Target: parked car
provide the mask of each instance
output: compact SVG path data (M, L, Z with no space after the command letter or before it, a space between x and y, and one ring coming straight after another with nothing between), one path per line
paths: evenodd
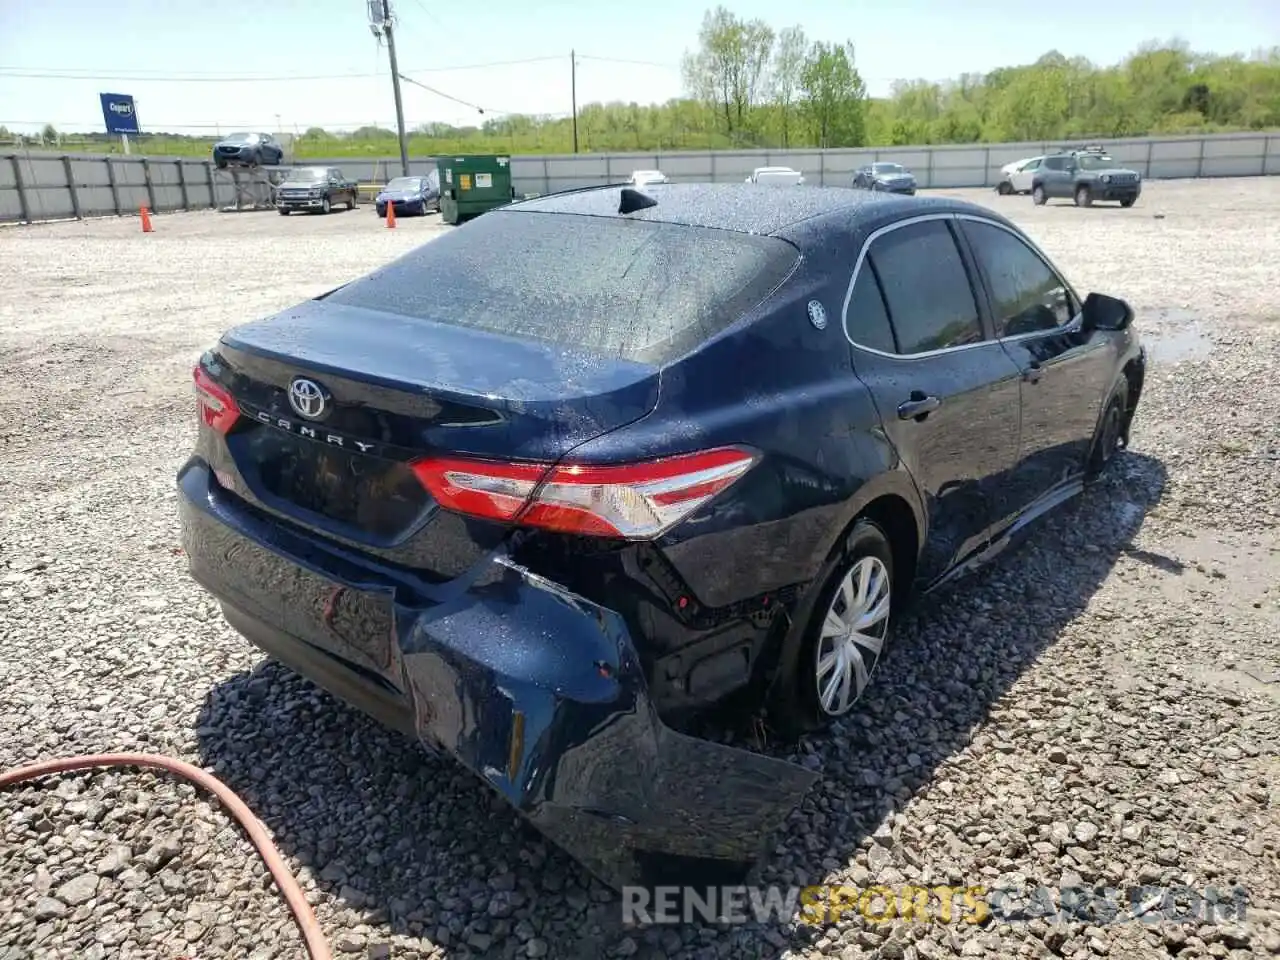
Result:
M258 132L234 132L213 145L213 159L219 170L231 165L250 167L279 165L283 162L284 150L270 134Z
M396 217L411 214L424 215L429 212L439 212L441 195L438 170L432 169L426 175L395 178L389 181L375 197L375 209L378 217L385 217L388 203L392 203Z
M641 187L651 184L665 184L670 182L669 178L659 170L634 170L628 182L634 186Z
M867 189L874 191L913 195L917 188L916 179L912 173L900 164L889 162L875 162L858 169L853 176L852 187Z
M1000 195L1027 194L1031 192L1034 173L1039 169L1045 157L1041 156L1024 159L1006 164L1001 169L1001 177L996 186L997 191Z
M691 862L747 865L817 776L800 765L693 736L689 718L734 692L765 707L771 726L787 737L849 714L893 640L891 626L911 595L935 590L999 552L1040 515L1082 492L1126 444L1147 363L1127 303L1095 292L1084 298L1021 230L993 211L961 200L883 197L831 187L779 192L732 184L670 184L630 207L627 187L600 187L513 203L478 218L331 292L226 332L193 369L199 409L196 446L177 476L183 544L193 577L219 600L228 623L270 655L385 723L453 756L608 884L668 882Z
M757 167L750 176L745 179L747 183L771 185L802 185L805 181L803 175L798 171L788 167Z
M1142 178L1138 172L1121 166L1099 148L1090 148L1047 156L1032 176L1032 196L1035 204L1042 205L1052 198L1072 198L1076 206L1089 206L1098 201L1119 202L1122 207L1132 207L1141 194Z
M335 204L345 204L348 211L358 205L358 183L346 177L340 169L329 167L304 167L291 170L276 189L276 208L281 215L304 210L328 214Z

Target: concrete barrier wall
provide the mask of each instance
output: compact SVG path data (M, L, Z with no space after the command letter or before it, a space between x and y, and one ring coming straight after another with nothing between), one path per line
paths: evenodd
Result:
M854 169L877 160L892 160L913 169L923 189L994 186L1005 163L1059 149L1063 143L1027 142L985 145L914 146L855 149L787 151L783 150L512 156L512 175L517 194L537 194L624 181L634 169L655 167L677 181L742 181L758 166L783 165L801 170L809 184L848 186ZM144 204L154 211L260 205L270 202L270 186L251 174L216 170L211 162L198 159L28 153L0 154L0 221L31 221L134 213ZM1205 136L1096 140L1120 163L1151 179L1280 175L1280 131ZM305 165L336 166L361 183L382 183L401 172L397 158L360 159L309 160ZM434 166L434 158L414 158L409 162L412 174L424 174Z
M186 158L158 158L76 154L64 156L35 152L19 154L0 154L0 221L41 221L68 218L136 214L143 205L156 212L235 205L240 193L232 176L214 169L210 162Z

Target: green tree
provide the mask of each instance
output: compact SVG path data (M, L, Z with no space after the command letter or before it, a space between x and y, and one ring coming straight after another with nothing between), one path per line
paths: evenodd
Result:
M866 144L865 86L854 64L854 52L852 44L839 45L815 42L802 69L800 81L804 110L810 124L811 139L819 148L860 146Z
M801 78L808 52L808 42L802 27L794 26L782 30L778 35L772 63L772 95L778 111L782 148L791 146L792 119L797 97L800 92Z
M725 132L731 135L745 131L750 122L751 109L761 103L766 92L767 71L774 42L774 31L762 20L743 21L722 5L704 15L697 52L686 54L682 66L685 84L692 95L716 106L724 121Z
M42 128L41 138L44 143L57 143L58 139L58 132L52 124L47 124Z

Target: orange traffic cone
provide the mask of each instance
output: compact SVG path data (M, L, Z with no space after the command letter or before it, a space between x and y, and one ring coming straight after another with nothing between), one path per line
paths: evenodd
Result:
M145 233L153 232L153 228L147 206L144 205L140 207L140 214L142 226L142 231Z
M396 224L396 220L394 210L394 204L388 201L386 209L386 226L389 228L395 228Z

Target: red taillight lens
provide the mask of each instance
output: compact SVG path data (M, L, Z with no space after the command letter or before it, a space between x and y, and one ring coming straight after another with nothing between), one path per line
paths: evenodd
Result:
M581 465L515 464L459 458L429 458L413 463L413 470L442 507L471 515L569 533L648 540L667 531L745 474L757 462L755 454L736 448L722 448L647 462L619 465Z
M201 366L197 365L193 370L194 383L201 420L220 434L226 434L236 422L241 412L231 394L212 380Z

